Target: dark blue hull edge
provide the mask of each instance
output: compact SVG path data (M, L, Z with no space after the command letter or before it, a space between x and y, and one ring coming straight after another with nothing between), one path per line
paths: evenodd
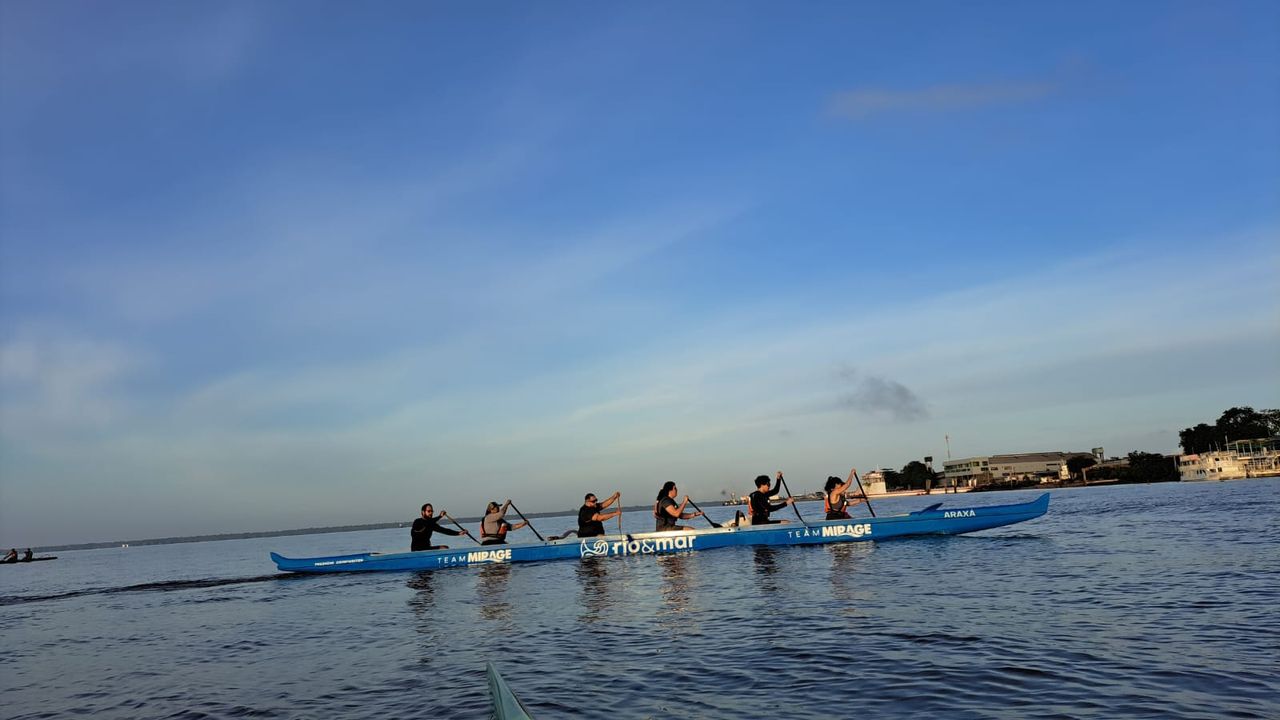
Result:
M1034 519L1046 514L1050 495L1045 493L1027 503L948 509L937 507L897 516L828 521L747 527L605 536L581 539L571 538L554 541L428 551L380 554L369 553L313 558L287 558L273 552L269 555L280 571L305 573L392 571L420 571L473 565L616 556L660 554L752 545L805 545L876 540L923 535L953 535L995 528Z

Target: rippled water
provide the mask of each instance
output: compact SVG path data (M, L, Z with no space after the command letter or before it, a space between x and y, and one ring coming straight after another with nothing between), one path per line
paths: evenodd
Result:
M1055 490L1048 515L1036 521L969 536L791 548L736 548L661 557L631 557L411 573L287 576L275 574L267 550L302 556L407 546L407 529L62 553L56 562L0 568L0 717L39 718L83 714L109 718L319 717L328 718L485 718L489 712L483 662L493 660L536 717L653 718L829 717L1064 718L1279 718L1280 700L1280 480ZM1001 504L1029 499L1029 492L945 497L948 504ZM944 497L877 502L879 514L908 511ZM535 521L546 534L570 526L567 519ZM629 516L628 529L647 530L651 519Z

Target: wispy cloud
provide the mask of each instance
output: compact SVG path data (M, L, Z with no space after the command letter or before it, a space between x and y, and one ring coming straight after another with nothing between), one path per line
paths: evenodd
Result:
M896 421L907 422L927 419L929 415L926 405L914 392L900 382L872 375L862 376L852 368L845 366L838 371L838 375L847 383L852 385L852 389L845 391L838 399L838 406L851 410L878 415L886 416Z
M942 113L976 109L990 106L1016 104L1037 100L1047 96L1055 90L1055 84L1048 82L1005 82L1007 83L937 85L925 88L900 90L879 88L864 88L838 92L832 95L828 103L828 112L834 116L857 120L865 119L877 115L907 112L922 113Z

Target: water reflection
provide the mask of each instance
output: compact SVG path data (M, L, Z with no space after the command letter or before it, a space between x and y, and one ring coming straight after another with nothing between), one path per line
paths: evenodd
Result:
M864 568L874 550L874 543L839 543L828 546L828 550L832 559L830 576L832 597L840 603L840 612L851 617L862 617L863 613L857 609L859 605L865 605L870 597L873 583L868 582Z
M601 558L592 558L581 561L576 569L580 587L580 596L583 609L580 621L584 623L595 623L600 621L612 604L611 587L606 566L609 560Z
M480 611L482 617L487 620L500 620L511 621L511 604L506 601L506 593L511 572L511 565L505 563L485 564L480 569L477 582L477 590L481 604Z
M411 575L405 585L414 591L407 602L414 617L415 628L423 637L422 648L426 651L417 661L422 664L430 664L432 660L431 650L438 644L439 639L436 633L437 623L436 601L434 584L437 580L432 572L422 572Z
M776 576L777 570L776 560L777 556L777 550L769 546L753 546L753 557L755 572L757 579L757 585L761 590L771 593L777 591L778 585Z
M664 616L674 616L683 614L689 610L690 586L688 575L688 565L690 558L687 553L656 555L656 559L662 572L662 593L663 605L660 614Z

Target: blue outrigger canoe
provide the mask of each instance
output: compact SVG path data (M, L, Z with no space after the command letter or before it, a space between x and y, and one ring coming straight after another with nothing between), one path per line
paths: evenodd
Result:
M805 545L876 540L919 535L954 535L1005 526L1040 517L1047 512L1050 494L1046 493L1027 503L944 509L938 504L905 515L756 526L714 528L687 531L608 535L581 539L571 538L541 542L413 552L356 554L313 558L287 558L273 552L270 557L281 571L303 573L371 571L420 571L472 565L602 557L660 554L752 545Z

